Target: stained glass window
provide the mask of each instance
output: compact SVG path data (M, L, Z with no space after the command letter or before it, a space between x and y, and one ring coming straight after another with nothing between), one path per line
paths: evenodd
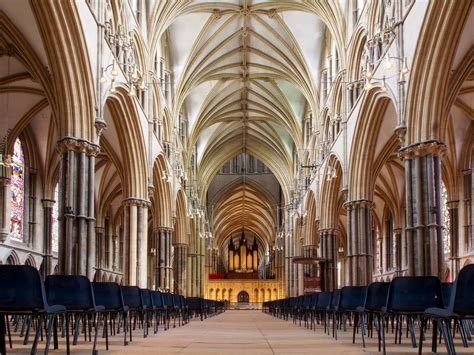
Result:
M450 219L448 205L447 207L448 201L448 193L446 187L444 183L442 183L441 199L442 217L442 223L444 231L443 232L443 244L444 252L445 256L449 256L450 252Z
M59 215L59 207L58 209L59 201L59 186L60 185L56 184L54 195L54 200L56 201L52 209L52 251L54 252L58 252L58 243L59 227L59 223L58 219Z
M17 138L15 142L12 160L11 190L10 219L10 235L12 239L23 241L23 233L22 226L24 207L24 157L23 148L20 140Z

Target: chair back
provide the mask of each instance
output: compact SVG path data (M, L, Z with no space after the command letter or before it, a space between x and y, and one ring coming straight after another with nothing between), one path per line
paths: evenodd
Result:
M333 292L323 292L319 294L317 302L317 309L321 310L325 310L331 305L332 293Z
M0 265L0 311L29 311L47 309L48 307L43 283L38 270L31 266L25 265Z
M69 310L87 310L95 308L94 296L90 282L87 277L80 275L50 275L46 277L45 284L45 288L49 304L62 304Z
M369 285L366 296L364 309L371 311L379 311L386 306L387 302L388 293L390 285L390 283L386 282L374 282Z
M154 305L153 304L151 293L151 291L147 289L140 289L141 296L143 304L144 307L149 308L153 308Z
M441 283L441 288L443 300L443 306L444 308L448 308L450 304L451 295L454 283Z
M124 308L124 304L122 292L121 287L117 283L109 282L92 282L92 288L96 304L99 304L104 306L106 310L119 310Z
M332 292L332 297L329 310L336 310L337 306L338 306L341 293L341 290L339 289L334 289Z
M411 276L407 277L395 277L390 284L386 307L387 311L414 313L421 312L430 307L442 307L441 283L437 277L431 276Z
M303 301L303 308L308 309L310 308L311 304L311 299L312 301L311 295L305 295Z
M163 304L162 293L159 291L158 291L154 290L156 291L151 291L152 296L153 304L156 308L163 308Z
M121 286L123 296L124 304L126 305L131 309L137 309L142 307L142 302L140 290L137 286Z
M356 311L358 307L363 307L365 302L366 297L368 288L368 286L347 286L342 288L340 297L339 301L338 310L343 311Z
M163 303L164 308L173 308L173 298L171 293L167 292L166 293L162 293L162 297Z
M314 294L312 295L311 296L311 302L310 307L311 309L315 309L317 305L318 298L318 294Z
M172 294L173 302L173 306L176 308L182 308L180 295L174 294Z
M453 302L454 312L461 315L474 315L474 264L466 266L460 270L459 274L456 280L456 285L453 290L454 296Z

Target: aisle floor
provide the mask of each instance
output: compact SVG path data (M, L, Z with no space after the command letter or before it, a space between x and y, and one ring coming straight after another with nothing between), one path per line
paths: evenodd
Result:
M224 313L201 322L196 318L187 325L166 331L160 328L158 334L150 333L149 337L144 340L141 330L135 330L133 342L125 348L122 344L123 335L110 338L110 350L106 353L104 339L99 338L98 343L99 354L174 354L178 353L195 354L223 354L227 355L270 354L299 354L303 353L324 354L378 354L376 338L368 339L366 348L362 349L360 334L356 339L356 344L352 345L352 328L348 328L347 332L339 331L339 340L335 340L330 336L323 333L322 327L318 325L316 331L306 329L295 324L291 321L284 321L258 311L246 310L229 310ZM417 349L412 348L407 338L403 338L401 345L393 345L394 339L393 334L388 334L387 354L417 354ZM84 344L80 341L78 345L72 347L72 354L90 354L90 344ZM461 354L474 354L474 347L464 349L457 338L456 343L456 351ZM28 348L21 345L20 341L17 337L14 344L13 353L26 353ZM51 351L50 354L63 354L65 346L61 339L59 351ZM430 353L430 339L425 344L424 353ZM438 354L446 354L444 344L440 344ZM39 344L38 353L42 353L42 344Z

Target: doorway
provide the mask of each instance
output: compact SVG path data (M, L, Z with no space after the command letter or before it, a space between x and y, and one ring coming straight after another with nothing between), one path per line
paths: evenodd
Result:
M238 303L249 303L249 294L245 291L241 291L238 295L237 300L238 298Z

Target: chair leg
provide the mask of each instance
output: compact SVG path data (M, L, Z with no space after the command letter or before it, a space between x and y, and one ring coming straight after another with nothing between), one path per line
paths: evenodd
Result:
M64 318L65 316L65 321L66 339L66 351L67 355L70 355L70 347L69 330L69 317L68 313L65 313Z
M365 314L363 311L360 316L361 331L361 335L362 339L363 348L365 348L365 337L366 329L365 318Z
M36 330L36 332L32 347L30 352L32 355L36 354L37 349L37 345L38 343L41 330L43 323L43 316L39 316L38 324Z
M109 350L108 330L108 314L106 311L104 314L104 326L105 334L106 346L106 350Z
M32 316L27 316L26 319L26 324L25 335L23 345L27 345L29 337L29 333L31 328L32 320Z
M93 344L92 355L97 355L98 353L98 351L96 349L97 338L99 330L98 326L100 313L95 313L93 314L94 326L94 337Z
M53 315L48 315L47 320L47 324L46 322L47 328L46 326L47 331L46 336L46 343L45 347L44 354L47 355L49 351L50 341L51 341L51 337L53 330L54 320L55 316Z
M53 326L53 346L54 350L57 350L58 348L58 316L56 316L54 317Z
M6 328L6 323L8 323L8 316L6 315L1 314L0 317L0 354L2 355L6 355L6 342L5 338Z

